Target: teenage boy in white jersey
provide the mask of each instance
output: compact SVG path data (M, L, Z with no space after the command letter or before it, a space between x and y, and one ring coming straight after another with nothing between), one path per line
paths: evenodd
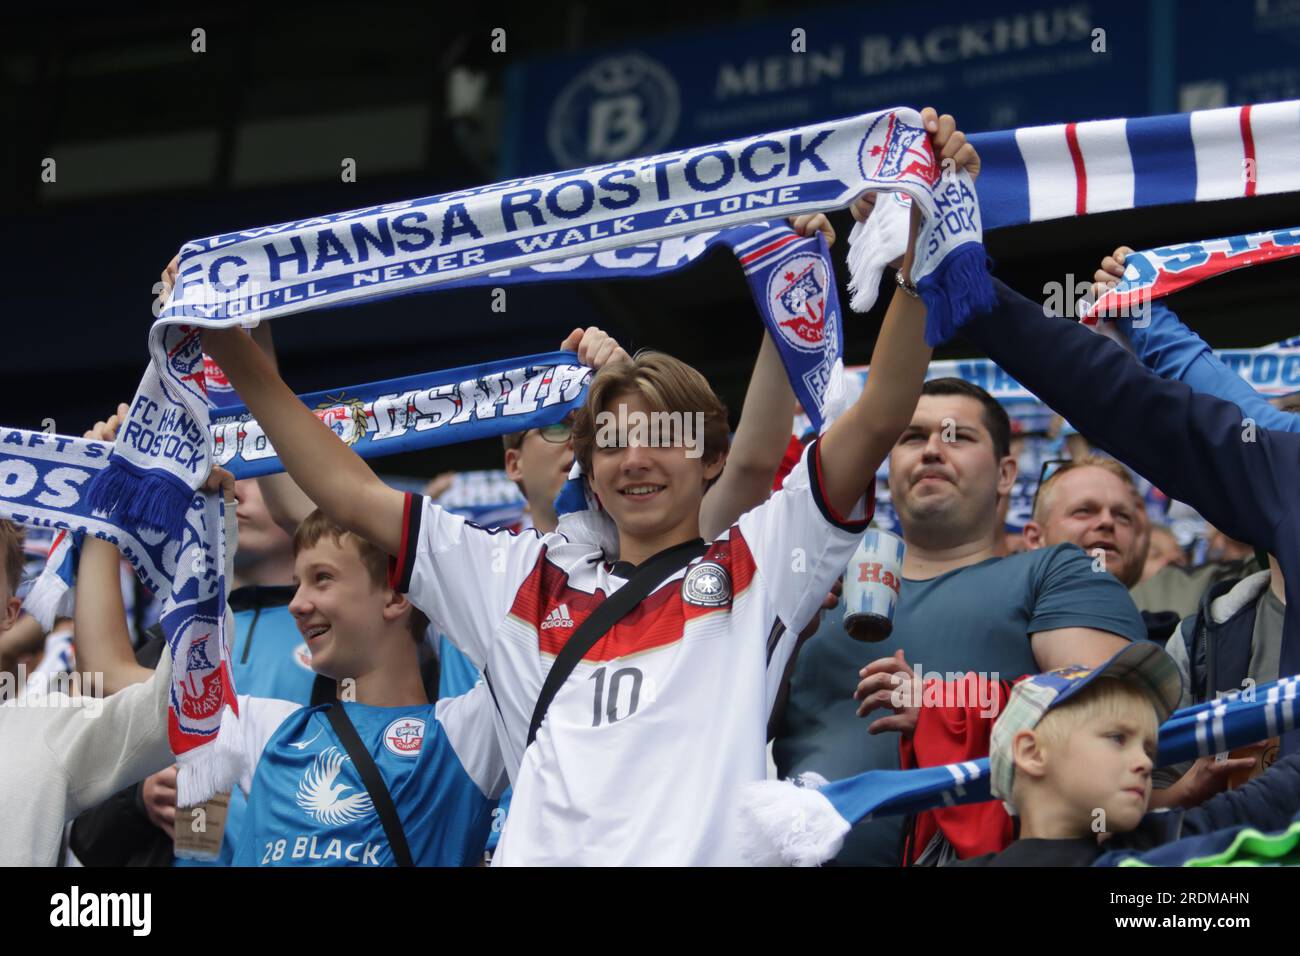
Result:
M585 619L648 558L700 543L699 510L706 486L723 471L727 427L725 410L698 371L656 352L600 370L575 421L575 451L601 504L618 527L618 563L591 544L572 543L561 534L489 532L422 500L389 489L295 397L258 350L238 329L207 331L204 344L269 435L289 473L334 521L395 555L394 584L460 643L493 690L497 727L516 790L495 864L734 864L740 861L733 802L738 785L765 777L765 725L796 635L817 610L866 529L874 473L911 417L929 360L920 299L895 294L871 360L876 370L858 401L812 444L780 490L715 539L705 554L671 576L589 649L556 694L532 744L528 743L532 714L555 656ZM679 442L647 448L634 432L655 412L704 414L703 450ZM978 174L978 157L950 116L922 113L937 156ZM909 279L916 217L901 275ZM609 440L607 415L621 420L616 438Z
M796 401L777 348L769 333L764 332L737 427L728 449L725 470L708 488L700 508L700 535L708 541L725 531L740 515L766 500L789 443ZM519 530L534 528L543 535L556 531L558 522L554 505L574 461L572 415L558 424L502 435L505 474L517 483L527 502L526 521ZM559 348L576 352L580 363L596 371L616 360L631 361L617 341L598 328L574 329ZM446 635L439 635L440 691L445 695L464 693L480 679L478 670ZM789 217L789 225L799 235L809 237L822 233L831 248L837 236L827 217L820 213ZM501 798L498 821L503 822L509 806L510 792ZM501 827L495 825L488 847L495 851Z

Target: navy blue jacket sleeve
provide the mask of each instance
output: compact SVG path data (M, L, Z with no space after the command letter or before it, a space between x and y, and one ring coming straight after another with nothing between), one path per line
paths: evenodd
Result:
M962 329L968 338L1006 371L1074 425L1089 441L1123 461L1172 497L1191 505L1216 527L1235 538L1274 552L1278 522L1291 508L1294 479L1300 472L1300 435L1255 428L1248 441L1241 410L1231 402L1194 392L1185 383L1162 380L1114 343L1072 321L1045 316L1043 306L1020 295L994 279L998 304L992 313L976 317Z
M1184 812L1181 835L1205 834L1226 828L1247 825L1264 832L1286 828L1300 810L1300 754L1292 754L1280 759L1263 774L1237 789L1218 794L1198 807Z

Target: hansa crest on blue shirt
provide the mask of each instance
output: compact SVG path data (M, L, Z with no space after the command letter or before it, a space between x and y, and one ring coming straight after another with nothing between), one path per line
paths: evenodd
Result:
M384 731L384 742L387 749L398 756L413 757L420 753L425 734L425 721L417 717L404 717L392 722Z

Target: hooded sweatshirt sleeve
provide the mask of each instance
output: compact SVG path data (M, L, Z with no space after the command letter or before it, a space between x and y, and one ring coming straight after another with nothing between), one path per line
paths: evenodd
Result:
M1300 754L1292 754L1280 759L1264 773L1237 789L1218 794L1198 807L1184 812L1182 835L1203 834L1226 828L1247 825L1264 832L1286 828L1300 810Z
M1253 418L1259 426L1285 431L1300 432L1300 417L1278 409L1217 357L1205 341L1182 322L1172 310L1160 303L1151 303L1149 319L1144 324L1129 317L1119 319L1138 358L1161 378L1183 381L1198 393L1215 396L1234 403L1244 415Z
M1284 476L1300 475L1300 435L1246 427L1241 410L1232 402L1194 392L1187 384L1161 379L1114 343L1071 321L1045 316L1042 305L1025 298L994 279L997 306L991 313L974 317L963 329L969 340L1096 444L1142 474L1167 494L1192 506L1216 527L1235 538L1275 552L1278 522L1293 508L1294 489L1280 486Z

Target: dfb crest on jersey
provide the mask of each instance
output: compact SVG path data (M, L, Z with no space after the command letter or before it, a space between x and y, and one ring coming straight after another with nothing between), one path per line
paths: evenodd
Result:
M327 401L318 405L316 411L319 418L347 445L353 445L364 437L368 429L368 413L364 402L358 399L347 399L342 394L336 398L327 396Z
M859 148L859 168L865 180L892 183L909 178L930 187L938 180L940 174L928 136L923 128L905 123L892 112L876 119L868 129Z
M805 253L795 253L772 268L767 287L767 296L772 315L786 342L793 347L802 351L821 351L824 347L825 329L826 291L830 280L823 257Z
M730 577L728 571L718 563L709 561L697 564L690 569L683 580L682 592L684 600L690 604L707 607L716 607L726 605L731 601L732 593Z
M392 722L384 731L384 744L389 751L400 756L417 756L420 752L425 733L425 720L417 717L404 717Z
M658 152L669 142L678 125L680 107L677 83L661 64L640 53L607 57L594 63L571 81L556 98L549 117L547 138L551 151L560 162L568 166L583 166Z
M197 721L209 720L217 715L222 704L222 676L219 662L214 664L213 657L220 661L219 649L208 642L216 638L218 622L210 618L196 617L185 624L185 630L179 639L185 662L185 673L175 682L180 698L177 713L187 719Z

